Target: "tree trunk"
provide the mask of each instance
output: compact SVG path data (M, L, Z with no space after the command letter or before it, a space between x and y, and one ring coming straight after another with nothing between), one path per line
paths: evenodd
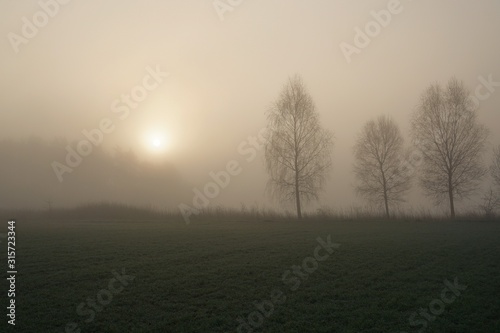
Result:
M384 202L386 214L387 219L389 219L390 218L388 200L387 191L387 187L385 175L381 165L381 169L383 184L383 188Z
M297 215L298 219L302 219L301 207L300 198L298 173L296 173L295 182L295 189L296 201Z
M451 176L449 176L449 182L448 187L449 193L450 211L451 220L455 218L455 214L454 201L452 184L451 180Z
M295 154L294 158L295 176L295 192L296 200L297 216L299 220L302 219L301 207L300 198L300 193L299 188L300 190L299 181L299 168L298 164L299 154L297 140L297 132L296 123L294 123L294 142L295 148L294 146Z
M387 219L391 218L390 217L389 208L388 202L387 193L384 189L384 199L386 215Z
M449 192L450 208L451 218L453 219L455 218L455 214L454 201L453 194L451 190Z

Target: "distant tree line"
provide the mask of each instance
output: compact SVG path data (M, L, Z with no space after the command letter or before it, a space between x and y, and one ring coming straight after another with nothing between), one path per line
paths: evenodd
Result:
M58 159L64 158L65 148L68 144L74 144L62 139L47 141L33 137L25 140L6 140L0 141L0 155L2 159L0 166L0 209L15 208L38 208L49 209L78 205L90 202L118 202L126 204L165 206L174 206L181 200L189 197L188 187L174 167L168 164L156 165L140 161L131 151L127 151L117 148L112 152L108 152L100 148L94 152L92 158L86 160L62 183L58 182L51 166L51 162Z

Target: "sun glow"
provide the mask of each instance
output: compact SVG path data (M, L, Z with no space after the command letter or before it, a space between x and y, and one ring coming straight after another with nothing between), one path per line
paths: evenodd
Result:
M153 152L161 153L167 151L170 145L169 139L166 133L157 131L157 132L151 131L153 132L149 132L146 136L145 143L149 150Z
M153 147L156 148L160 148L162 144L162 143L161 139L157 138L156 138L151 141L153 142L151 142Z

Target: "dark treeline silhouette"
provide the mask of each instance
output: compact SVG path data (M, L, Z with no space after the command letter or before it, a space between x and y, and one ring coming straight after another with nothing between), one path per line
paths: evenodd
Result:
M99 148L94 149L91 156L84 158L83 162L70 173L65 174L64 180L60 182L54 172L51 163L55 161L64 161L66 154L66 147L69 143L64 138L47 141L33 137L23 140L0 140L0 155L2 159L0 166L0 209L23 208L52 209L80 205L87 202L117 202L136 205L160 207L175 207L180 201L189 197L189 188L172 165L164 163L157 165L140 161L132 152L117 148L111 153Z

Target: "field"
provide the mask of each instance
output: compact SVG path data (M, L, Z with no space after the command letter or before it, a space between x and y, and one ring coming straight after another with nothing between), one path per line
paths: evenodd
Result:
M0 324L11 332L309 332L500 332L500 224L495 222L397 221L259 221L239 220L222 222L209 219L188 225L175 222L141 221L60 221L19 219L16 228L17 243L16 326ZM328 243L328 237L340 246L322 247L317 237ZM2 250L1 260L6 263L6 251Z

